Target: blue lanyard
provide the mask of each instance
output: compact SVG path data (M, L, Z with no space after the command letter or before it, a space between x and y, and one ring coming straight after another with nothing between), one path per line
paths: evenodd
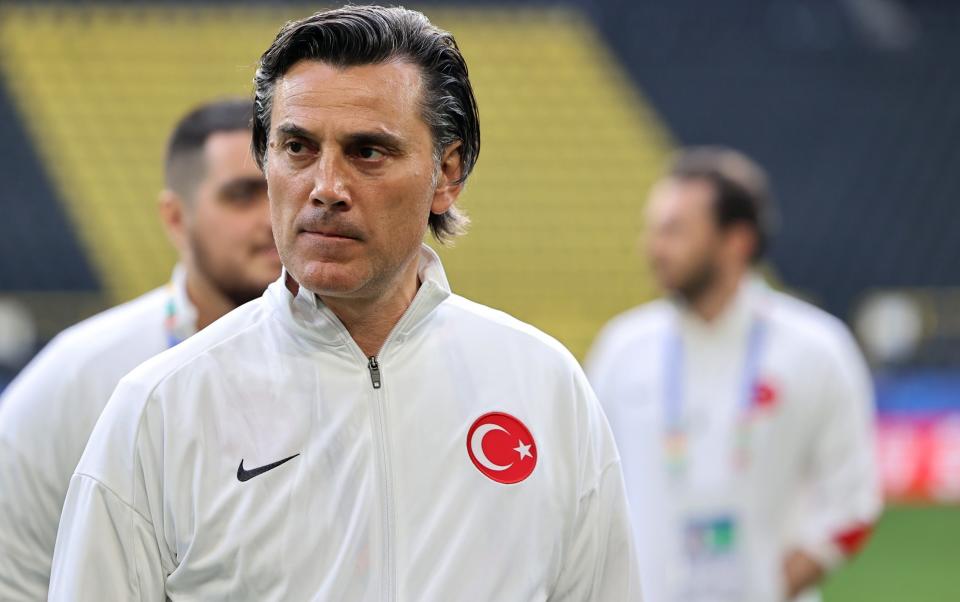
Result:
M679 324L666 337L663 367L664 375L664 435L668 462L672 471L676 472L685 469L687 451L686 430L683 423L683 404L684 400L683 377L685 368L683 344ZM741 455L745 457L746 423L755 401L755 389L758 380L760 359L765 341L767 328L765 321L758 316L751 322L739 394L741 418L737 437Z

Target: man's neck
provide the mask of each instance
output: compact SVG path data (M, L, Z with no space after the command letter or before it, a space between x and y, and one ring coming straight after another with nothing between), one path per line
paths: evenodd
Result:
M235 309L235 305L204 277L197 273L197 270L188 268L186 275L186 293L189 300L193 305L196 311L196 330L200 331L227 313Z
M693 299L688 299L689 306L694 313L707 323L712 322L722 315L733 302L737 295L746 272L745 270L735 270L718 278L715 283Z
M401 271L395 283L385 288L385 292L367 297L352 297L348 298L320 296L321 300L340 320L366 357L370 357L378 355L384 343L411 304L420 286L418 274L419 261L415 260L411 264Z

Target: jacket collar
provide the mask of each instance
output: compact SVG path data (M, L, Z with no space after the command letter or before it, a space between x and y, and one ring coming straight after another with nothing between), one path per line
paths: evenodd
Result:
M353 344L347 330L340 320L320 299L316 294L301 286L295 297L286 286L287 271L284 267L281 277L269 286L265 296L274 307L278 309L284 320L292 324L299 333L322 344L336 346ZM450 286L438 255L424 243L420 250L418 273L420 286L412 302L389 336L387 341L402 340L415 331L451 293Z

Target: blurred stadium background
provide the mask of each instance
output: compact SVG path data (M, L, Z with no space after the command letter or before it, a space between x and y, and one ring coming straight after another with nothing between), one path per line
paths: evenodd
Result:
M670 0L571 0L565 3L456 1L415 5L457 35L468 58L482 113L483 154L462 202L475 221L470 235L442 252L455 290L532 322L561 339L580 357L608 317L657 293L636 250L645 192L677 144L723 143L745 150L769 169L780 201L782 224L768 269L774 280L842 317L853 327L873 364L878 386L880 453L890 506L866 552L828 582L826 601L960 601L960 188L960 3L934 0ZM167 280L174 257L155 217L163 144L175 119L199 100L251 90L252 67L283 21L322 8L314 3L220 2L26 3L4 0L0 12L0 389L56 331L107 306L133 297Z

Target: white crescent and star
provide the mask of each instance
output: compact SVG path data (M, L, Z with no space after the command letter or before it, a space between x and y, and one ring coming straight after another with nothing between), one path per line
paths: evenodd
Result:
M500 472L509 469L514 463L503 465L499 465L491 461L485 454L483 450L483 441L485 436L492 431L500 431L510 434L506 429L496 424L488 424L480 425L474 432L470 442L471 450L477 461L479 463L488 470ZM520 455L519 460L529 457L533 458L533 454L530 452L531 444L525 444L518 438L518 447L512 448Z
M533 457L533 455L530 451L531 445L529 444L525 444L520 440L518 438L518 447L512 449L516 450L520 456L520 460L526 457Z

